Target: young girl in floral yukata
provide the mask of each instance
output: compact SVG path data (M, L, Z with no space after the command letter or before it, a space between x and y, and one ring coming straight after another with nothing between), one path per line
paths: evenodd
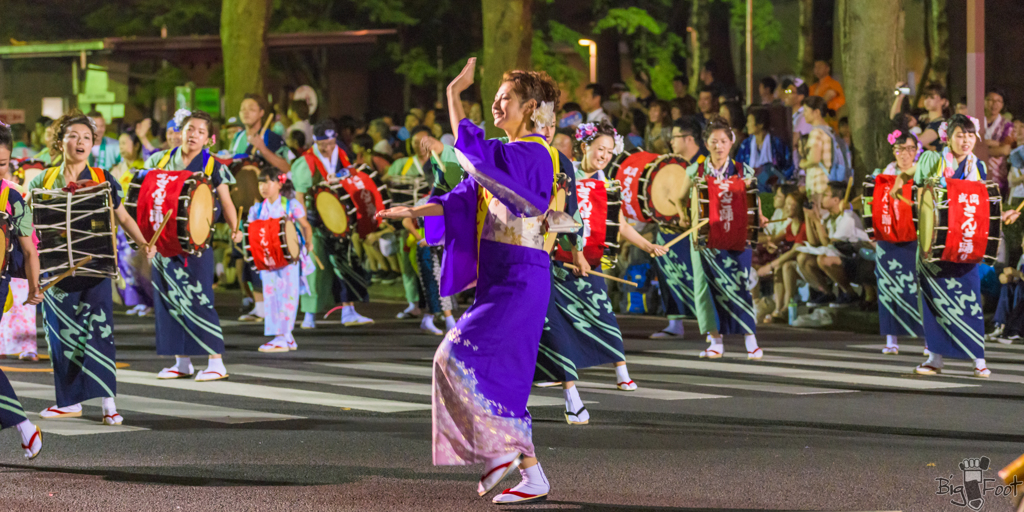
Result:
M285 218L301 227L302 246L300 260L276 270L260 270L260 276L262 281L266 315L264 321L264 332L266 336L275 336L273 340L259 347L259 352L285 352L298 349L292 333L298 312L300 295L310 293L306 278L312 271L312 261L305 248L305 241L312 240L312 228L306 218L305 209L298 200L289 197L295 190L287 174L268 166L262 169L259 181L259 191L264 200L249 210L248 221ZM242 241L242 232L237 232L234 236L236 244Z
M433 457L435 465L485 465L478 487L480 497L488 493L517 466L523 478L520 484L493 497L494 503L522 503L545 499L551 487L535 455L530 414L526 409L550 292L550 258L544 250L544 226L549 206L559 162L558 154L537 132L537 125L546 125L557 109L559 86L544 72L512 71L505 74L491 108L496 126L506 132L509 142L485 139L484 131L466 118L459 95L473 83L476 58L471 58L460 75L447 87L448 104L460 162L472 178L460 182L452 191L417 207L397 207L378 213L382 218L444 217L426 220L427 242L438 239L442 225L445 249L440 295L451 295L475 285L475 301L445 337L435 355L433 365Z

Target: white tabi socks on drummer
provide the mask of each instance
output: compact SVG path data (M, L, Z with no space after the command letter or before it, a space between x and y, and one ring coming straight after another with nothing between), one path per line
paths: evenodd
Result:
M194 370L189 357L176 357L176 364L172 367L163 369L157 376L158 379L164 379L187 378L193 376Z
M636 390L638 386L634 381L630 379L627 367L624 363L621 365L616 365L615 369L617 381L617 389L624 391L632 391Z
M589 413L584 406L579 394L576 385L564 390L566 405L566 410L565 414L567 423L571 425L581 425L589 423Z
M42 447L41 433L35 425L27 419L16 425L20 435L22 447L25 451L25 457L30 459L34 458L38 454Z
M121 425L123 422L123 417L117 412L115 403L113 397L104 397L102 401L103 420L101 421L106 425Z
M433 315L428 314L423 316L420 327L421 330L435 335L441 335L445 333L439 329L435 326L434 321Z
M886 347L882 349L882 354L889 355L898 355L898 349L897 336L893 335L886 335Z
M304 314L304 318L300 328L304 329L313 329L316 327L315 320L315 314L308 312Z
M457 324L457 322L453 314L452 316L446 316L445 319L446 331L449 331L455 328Z
M74 404L74 405L62 407L52 406L39 413L40 417L46 419L68 418L81 417L82 413L82 408L81 404Z
M355 310L354 306L344 306L342 309L341 322L343 326L355 326L359 325L372 324L373 320L358 314Z
M933 353L931 353L926 361L917 367L915 369L915 373L923 375L934 375L940 373L943 367L943 360L941 355Z
M760 360L763 356L763 350L759 347L756 339L756 335L752 334L745 334L745 343L748 354L748 360Z
M710 345L707 349L699 354L699 358L715 359L723 357L724 351L723 338L720 336L715 338L708 335L707 340Z
M652 334L649 338L653 339L675 337L683 337L684 333L683 323L681 319L670 319L668 327L659 332Z
M984 358L975 359L974 377L987 378L991 375L991 371L987 368L986 363Z
M544 500L550 490L550 485L543 471L539 462L534 465L525 469L520 469L522 480L518 485L499 494L492 499L492 503L523 503Z
M195 381L200 382L213 381L223 379L228 377L228 374L224 364L222 357L210 357L207 368L197 373Z

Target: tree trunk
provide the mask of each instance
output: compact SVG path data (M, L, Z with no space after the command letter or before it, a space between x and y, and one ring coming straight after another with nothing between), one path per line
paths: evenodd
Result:
M248 93L264 94L264 82L268 61L265 38L268 28L271 0L223 0L220 28L224 66L225 84L225 109L228 116L237 111L244 95Z
M926 83L938 83L945 86L947 82L950 61L949 52L949 33L946 0L925 0L926 20L926 32L929 70Z
M688 86L690 95L696 98L702 85L699 79L700 71L709 54L708 49L710 19L709 0L691 0L691 12L689 26L692 30L690 34L689 82Z
M810 80L812 77L814 61L813 40L813 10L814 0L799 0L799 27L797 57L797 74L805 80Z
M532 29L532 0L482 0L483 20L483 50L480 64L482 81L480 85L482 106L486 117L490 117L490 105L496 93L503 75L507 71L517 69L531 69ZM496 130L492 124L488 124L488 135L500 134L500 130Z
M849 113L858 183L872 170L885 167L891 160L891 152L884 138L891 125L886 107L892 100L892 85L905 73L904 44L904 0L840 0L838 4L840 37L845 76L846 105Z

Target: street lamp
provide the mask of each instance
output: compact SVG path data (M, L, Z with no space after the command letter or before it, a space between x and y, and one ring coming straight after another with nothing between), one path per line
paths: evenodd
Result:
M577 43L581 46L589 47L589 65L590 83L597 83L597 44L595 41L587 39L580 39Z

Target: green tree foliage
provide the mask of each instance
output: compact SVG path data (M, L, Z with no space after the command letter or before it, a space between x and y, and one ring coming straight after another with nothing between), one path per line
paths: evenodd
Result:
M773 5L771 0L754 0L753 11L753 30L754 44L758 49L763 50L779 42L782 36L782 27L780 22L775 18ZM739 34L741 39L745 37L746 11L746 0L714 0L723 3L730 4L731 24L734 34Z
M531 60L534 67L545 71L563 87L570 91L575 90L586 77L584 73L569 64L564 54L553 51L552 46L557 45L564 45L574 49L584 62L589 62L589 54L587 49L579 45L578 41L585 36L560 23L549 20L546 31L535 27L532 42Z
M635 71L646 71L651 80L651 89L658 97L669 98L674 96L672 81L681 72L675 62L677 56L685 55L687 50L684 40L677 34L667 29L667 24L659 21L646 9L634 6L624 8L610 8L594 27L596 34L606 30L615 30L628 41ZM655 2L652 7L669 7L667 2Z

